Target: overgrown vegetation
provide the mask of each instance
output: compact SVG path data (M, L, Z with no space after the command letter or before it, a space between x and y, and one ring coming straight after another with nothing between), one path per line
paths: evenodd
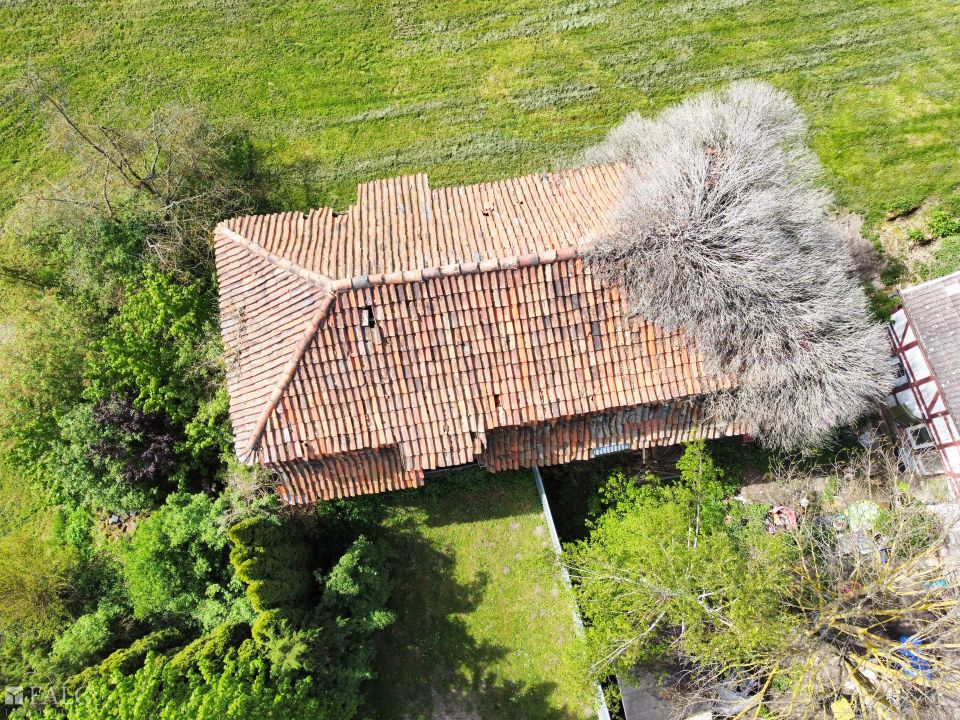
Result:
M901 493L895 457L864 454L837 468L784 467L777 471L779 492L791 510L731 498L735 488L725 484L706 445L693 442L679 463L680 479L667 483L613 474L604 492L607 509L592 525L590 537L569 547L567 557L586 624L592 674L600 678L611 672L628 673L638 665L676 667L681 671L669 683L685 707L700 704L737 717L815 718L847 709L865 719L953 717L960 690L956 680L960 662L956 642L960 628L956 573L943 559L946 544L940 521Z
M276 507L275 494L256 470L234 466L208 229L224 214L256 209L258 180L243 137L209 122L202 107L163 106L146 125L116 125L74 112L42 79L32 78L29 91L52 115L52 133L70 171L36 196L30 217L15 216L7 226L0 261L3 301L0 442L4 455L0 485L4 508L0 531L0 672L5 684L61 688L54 704L45 693L19 715L72 718L351 718L364 700L363 683L373 676L377 634L393 620L385 606L392 587L383 540L377 527L338 505L295 516Z
M631 311L665 328L685 331L702 353L708 373L736 378L736 389L713 400L715 413L752 429L770 446L791 450L821 444L836 427L855 421L891 389L886 364L890 346L884 329L868 314L866 298L855 276L852 256L830 210L831 196L819 186L820 165L806 145L806 126L802 113L787 95L766 84L747 82L685 100L651 120L632 114L587 156L589 160L625 162L631 167L613 229L592 246L587 257L595 275L624 288Z
M463 505L425 495L423 508L393 507L394 521L414 515L407 596L424 602L389 602L405 623L389 624L383 539L364 503L321 509L321 519L277 514L268 479L228 462L231 441L207 230L221 217L245 212L352 202L356 181L413 171L428 171L434 185L476 181L541 169L603 136L613 118L639 107L648 115L692 92L743 77L764 77L792 94L811 117L813 143L842 202L876 222L892 209L907 213L960 182L955 161L958 18L949 0L916 6L896 1L783 3L628 3L609 1L432 4L391 2L291 3L272 8L199 2L171 12L164 4L9 3L2 6L0 156L0 677L9 684L66 684L81 696L66 712L72 717L347 717L361 701L381 627L403 641L405 652L376 661L391 679L386 702L415 688L432 700L437 679L442 704L469 691L492 717L549 710L557 719L582 712L568 665L542 647L536 658L495 642L549 621L558 643L566 637L566 611L531 618L516 575L521 565L553 578L548 559L522 545L522 559L489 555L484 567L467 550L490 543L490 536L538 529L526 495L515 515L461 523ZM931 273L956 268L952 213L932 216L923 238L937 243ZM419 642L436 627L461 650L455 668L435 645L418 655ZM544 686L539 663L561 668L559 687ZM429 590L451 577L442 605L430 606ZM493 595L503 591L516 600L508 614ZM488 486L478 503L507 502ZM484 572L497 577L486 596Z

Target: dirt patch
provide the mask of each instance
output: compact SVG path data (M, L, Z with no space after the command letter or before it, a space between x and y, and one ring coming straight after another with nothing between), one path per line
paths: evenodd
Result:
M910 239L911 232L927 232L927 216L939 203L938 198L928 198L920 207L909 213L882 222L877 229L880 244L885 254L902 262L906 267L908 276L914 276L919 266L932 264L934 253L939 245L939 241L920 243Z

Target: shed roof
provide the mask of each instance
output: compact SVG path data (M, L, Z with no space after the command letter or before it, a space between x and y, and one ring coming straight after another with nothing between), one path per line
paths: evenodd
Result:
M960 271L899 291L901 299L938 382L948 409L955 415L960 409Z
M706 376L696 351L681 331L667 332L629 314L618 289L596 283L579 255L612 221L626 167L605 165L471 186L431 190L422 175L360 185L357 204L341 215L328 210L231 219L217 227L216 246L223 338L232 358L228 379L237 453L280 470L284 498L297 502L421 485L424 471L479 461L495 469L581 458L605 443L643 447L733 431L712 426L696 409L680 402L732 385L729 379Z

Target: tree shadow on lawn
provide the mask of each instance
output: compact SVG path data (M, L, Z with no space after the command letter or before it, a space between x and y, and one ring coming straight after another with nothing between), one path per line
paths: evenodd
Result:
M474 638L458 613L470 613L478 607L489 582L489 576L481 571L470 584L459 583L455 578L453 557L440 551L433 542L419 533L414 522L388 529L387 538L397 556L394 562L396 585L391 603L397 619L381 639L378 658L378 676L367 685L367 704L360 716L377 720L574 720L584 717L582 712L551 706L551 696L557 686L552 682L522 683L500 677L491 667L505 658L511 649Z
M492 474L478 466L447 473L438 473L427 478L424 486L414 491L404 490L407 495L398 497L406 501L415 498L416 505L428 511L424 522L430 527L439 527L454 523L461 524L491 520L541 512L541 506L531 470L509 471ZM456 502L450 501L452 495Z

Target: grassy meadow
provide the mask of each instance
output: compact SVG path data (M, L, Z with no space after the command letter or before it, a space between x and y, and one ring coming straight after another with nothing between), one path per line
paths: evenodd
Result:
M248 130L274 174L274 202L279 206L304 208L325 203L340 207L352 202L358 181L405 172L427 171L436 185L504 177L568 162L631 110L650 113L690 93L741 78L765 78L794 95L809 113L817 149L841 202L875 221L893 206L914 204L960 183L960 2L889 0L650 0L328 0L273 3L239 0L124 0L64 2L15 0L0 5L0 83L4 87L0 120L0 205L7 208L51 171L42 126L15 88L29 67L57 80L71 105L122 122L165 102L203 102L217 116Z
M393 546L397 556L393 566L398 585L391 602L399 620L386 631L378 658L378 676L369 689L367 715L378 720L416 720L427 718L575 720L594 716L593 695L576 661L578 643L572 616L573 596L562 584L532 476L529 472L505 473L492 476L478 469L430 480L424 489L393 494L388 501L388 525L395 534Z

